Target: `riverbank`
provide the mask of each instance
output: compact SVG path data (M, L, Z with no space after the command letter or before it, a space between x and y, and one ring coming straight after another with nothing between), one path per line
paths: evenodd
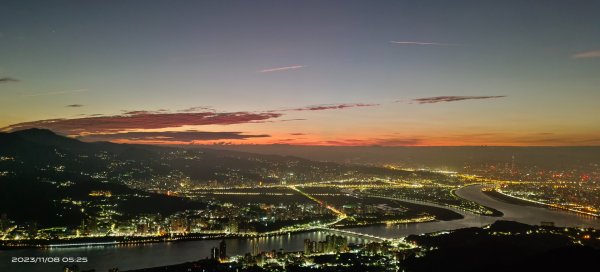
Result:
M211 235L194 233L190 234L180 235L144 236L120 236L98 237L86 237L70 239L36 240L4 240L0 241L0 250L40 249L64 248L90 247L124 245L138 245L158 243L171 243L191 241L231 239L251 239L281 236L285 235L312 232L322 230L327 231L327 228L317 227L307 229L302 229L276 232L260 233L216 234ZM419 217L416 218L393 220L389 222L376 222L365 224L356 224L337 226L335 227L339 229L345 229L359 227L364 227L394 224L414 224L437 221L434 217Z
M504 214L500 211L494 208L488 206L482 205L479 203L472 201L471 202L475 203L484 209L491 212L491 214L485 214L479 213L470 209L466 209L459 207L455 207L475 214L486 216L498 217L502 217ZM479 184L470 184L456 189L452 189L450 192L453 196L467 201L471 201L469 200L465 199L456 194L456 191L462 188L474 185L481 185Z
M189 234L185 235L179 235L173 236L169 235L155 236L118 236L96 237L85 237L69 239L29 240L4 240L0 241L0 250L7 250L30 249L59 248L89 247L100 246L123 245L131 245L155 243L162 243L186 241L192 241L216 239L231 238L245 238L245 236L211 235L201 234Z
M473 201L486 206L492 207L504 213L503 220L515 221L528 224L538 225L542 222L553 222L556 226L571 227L592 227L600 230L600 220L596 217L551 206L541 205L542 203L529 202L524 199L518 199L505 195L501 195L502 191L493 193L482 189L490 186L482 185L473 185L464 187L457 191L457 195L469 200Z
M395 201L404 207L410 210L417 210L421 212L424 212L433 216L438 220L445 221L459 220L464 218L463 214L457 212L451 209L456 209L458 208L445 206L435 203L416 200L395 198L386 196L382 196L369 194L368 197L385 199Z
M483 193L493 198L510 204L528 206L542 208L546 208L547 206L518 198L501 193L496 190L484 190Z
M532 200L517 197L510 195L498 190L492 190L483 192L502 201L513 204L518 205L523 205L551 209L564 211L580 215L587 216L595 218L600 218L598 215L590 213L580 211L564 207L558 205L554 205Z

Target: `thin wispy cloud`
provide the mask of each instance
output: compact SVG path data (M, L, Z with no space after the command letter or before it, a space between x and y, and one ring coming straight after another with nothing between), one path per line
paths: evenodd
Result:
M303 118L293 118L291 119L282 119L277 121L282 122L286 122L301 121L305 121L309 119Z
M10 77L1 77L0 80L0 84L3 83L20 82L20 80Z
M365 138L361 139L343 138L331 140L306 140L308 141L298 140L302 138L282 139L275 143L280 144L307 145L308 146L416 146L423 145L427 142L423 139L417 138L396 138Z
M279 72L283 71L294 70L306 67L307 66L299 65L296 65L292 66L280 67L264 69L257 71L260 73Z
M330 145L357 146L417 146L422 144L424 140L416 138L371 138L367 139L346 139L326 141L325 144Z
M409 103L425 104L429 104L447 102L452 102L468 100L476 100L489 99L502 98L507 97L503 95L499 95L497 96L440 96L420 98L409 100ZM396 102L400 102L402 101L398 101Z
M75 108L82 107L85 105L79 104L69 104L71 105L66 105L66 107L70 107Z
M142 115L157 114L161 113L160 111L156 111L140 110L135 110L131 111L123 110L123 115L131 115L129 116L136 115Z
M62 95L67 94L78 93L89 92L89 90L87 89L78 89L76 90L58 91L54 92L36 93L27 94L23 94L22 97L32 97L43 96Z
M411 41L391 41L389 42L393 44L410 45L424 45L443 46L458 46L458 44L443 43L433 42L412 41Z
M588 58L596 58L600 57L600 50L592 50L590 51L586 51L577 53L571 56L575 59Z
M206 111L211 111L213 112L217 111L212 107L208 106L197 106L195 107L191 107L186 109L180 110L178 111L181 112L189 112Z
M309 119L303 118L294 118L290 119L285 119L267 120L259 120L247 122L250 123L267 123L286 122L301 121L305 121ZM275 112L273 111L266 111L269 112Z
M344 103L340 104L333 104L315 105L298 108L285 109L281 111L312 111L333 110L361 107L370 107L379 106L380 104L358 103Z

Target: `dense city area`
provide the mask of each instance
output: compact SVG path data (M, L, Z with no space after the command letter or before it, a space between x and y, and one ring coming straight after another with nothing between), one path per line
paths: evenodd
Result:
M397 271L425 265L421 261L440 247L421 237L401 237L389 238L357 232L351 228L370 226L407 226L413 224L459 220L468 215L502 218L501 211L461 197L455 192L478 183L485 194L505 202L564 210L592 218L598 217L597 172L586 172L584 180L580 175L557 175L524 179L531 174L513 160L500 167L489 167L483 172L464 167L464 172L423 168L417 169L388 164L379 166L318 162L292 157L260 155L233 151L87 143L59 136L44 130L29 130L0 135L5 138L0 161L3 208L0 219L0 241L2 249L35 248L58 248L122 245L225 239L205 255L209 258L197 262L165 267L165 271L344 271ZM554 222L540 222L546 227L531 227L525 234L500 231L486 232L489 236L550 234L568 238L571 244L596 246L597 234L593 229L563 231L553 228ZM259 248L258 239L312 231L328 232L324 240L305 239L303 251L289 251L277 248ZM226 239L249 239L252 251L240 255L227 253ZM79 271L77 264L64 265L64 271ZM348 241L348 237L359 237L364 240L356 243ZM36 145L35 157L28 151L32 143ZM7 205L18 200L24 205ZM438 234L426 235L435 241ZM37 186L38 190L30 190L31 186Z

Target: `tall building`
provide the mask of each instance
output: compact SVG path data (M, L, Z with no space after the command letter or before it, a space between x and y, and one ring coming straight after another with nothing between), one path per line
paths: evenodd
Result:
M511 160L511 172L514 173L516 169L515 168L515 156L513 153Z
M318 242L316 241L311 241L310 250L310 252L315 253L319 252L318 249Z
M317 247L317 251L315 252L321 253L325 253L326 251L326 243L327 245L326 241L319 241Z
M307 255L311 253L311 244L312 244L310 239L305 239L304 242L304 254Z
M86 234L86 229L87 231L85 218L83 219L82 220L80 227L80 233L82 234Z
M215 247L214 247L212 248L211 249L211 259L215 260L219 259L220 255L219 254L219 248Z
M6 213L2 213L0 216L0 231L4 231L9 227L10 223L8 219L8 217Z
M325 252L331 252L335 251L335 235L327 235L325 238Z
M328 235L327 234L325 242L324 240L323 251L321 252L336 252L345 251L347 248L347 243L348 245L347 238L346 238L342 236L334 235Z
M224 260L227 258L226 249L226 244L225 240L222 240L219 244L219 259Z

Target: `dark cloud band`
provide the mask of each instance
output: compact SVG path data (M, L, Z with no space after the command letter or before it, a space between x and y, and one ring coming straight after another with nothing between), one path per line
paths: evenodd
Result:
M211 125L227 125L249 123L277 118L283 115L280 113L226 112L222 113L212 112L202 112L170 113L139 111L135 111L119 115L86 117L69 119L51 119L20 123L3 128L4 131L11 131L32 128L42 128L49 129L62 134L71 135L114 133L126 130L153 129L162 129L186 126Z
M491 99L496 98L502 98L507 97L502 95L503 96L441 96L431 97L419 98L410 100L411 103L424 104L428 104L446 102L451 102L469 100Z
M20 80L10 77L1 77L0 79L0 83L6 83L15 82L19 82Z
M347 103L343 104L334 104L316 105L299 108L295 108L283 110L284 111L312 111L331 110L344 109L348 108L363 107L368 107L379 106L379 104L356 103L355 103Z
M113 141L117 140L138 141L150 141L166 143L175 142L180 142L191 143L195 141L227 140L243 140L253 138L270 137L270 135L264 134L255 135L245 134L241 132L217 132L195 131L166 131L164 132L128 132L108 134L98 134L76 137L79 139L86 141Z

